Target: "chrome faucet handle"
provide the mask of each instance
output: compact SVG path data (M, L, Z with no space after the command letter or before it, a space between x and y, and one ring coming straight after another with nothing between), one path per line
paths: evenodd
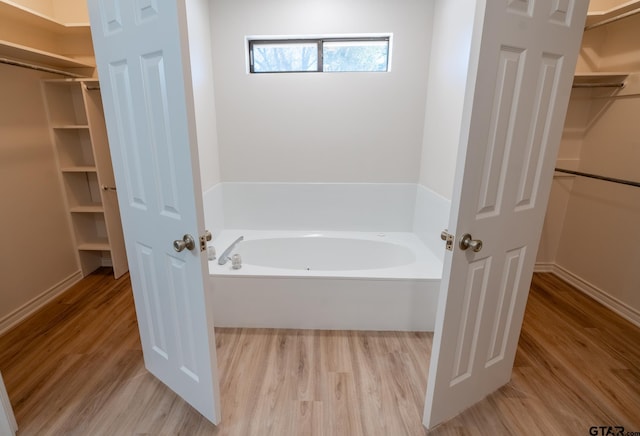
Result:
M242 266L242 259L240 255L240 254L237 253L233 255L231 259L233 269L240 269Z

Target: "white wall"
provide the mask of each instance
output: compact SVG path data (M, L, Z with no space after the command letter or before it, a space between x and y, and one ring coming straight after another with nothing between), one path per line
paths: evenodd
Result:
M213 54L219 147L223 181L254 182L416 182L419 174L432 17L432 2L420 0L381 1L377 0L285 0L277 2L254 0L214 0L212 4ZM283 35L369 33L393 32L392 70L388 73L311 73L256 75L246 75L245 35Z
M5 318L26 304L59 284L79 270L71 235L49 133L41 89L40 80L51 75L22 68L0 64L0 174L0 241L0 329Z
M471 37L475 15L475 1L469 1L465 7L461 7L462 3L443 0L437 0L435 4L433 36L428 77L429 77L424 124L423 149L421 155L419 183L447 199L452 197L463 113L467 85Z
M211 197L209 201L205 200L205 213L213 224L206 223L214 228L222 227L214 221L219 218L211 208L215 201L222 201L221 205L224 228L232 229L281 230L315 230L412 232L416 196L416 184L330 183L240 183L228 182L220 184L205 194L205 198Z
M210 13L210 2L206 0L192 0L186 3L186 8L188 31L189 70L193 92L193 105L194 113L189 117L189 121L195 123L195 129L197 133L198 153L197 165L199 169L203 193L220 182L220 172L216 116L215 96L213 79L212 44L209 19Z

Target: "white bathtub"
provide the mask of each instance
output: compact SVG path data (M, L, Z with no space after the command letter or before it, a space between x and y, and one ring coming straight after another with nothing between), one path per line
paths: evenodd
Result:
M224 230L212 241L219 254L240 236L245 236L233 252L242 255L242 268L234 271L230 261L223 265L218 265L217 260L208 262L213 282L214 320L216 326L242 327L420 331L433 331L442 266L442 260L412 232L367 232L337 231L315 232L294 231Z

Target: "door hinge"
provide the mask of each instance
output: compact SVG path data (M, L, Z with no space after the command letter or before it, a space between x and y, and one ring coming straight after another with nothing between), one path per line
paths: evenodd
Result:
M441 232L441 239L445 241L446 241L446 250L451 251L453 251L453 245L455 236L449 233L448 234L448 229L446 229Z
M206 230L205 231L204 235L203 235L199 237L200 247L200 252L207 251L207 242L212 240L212 235L210 231Z

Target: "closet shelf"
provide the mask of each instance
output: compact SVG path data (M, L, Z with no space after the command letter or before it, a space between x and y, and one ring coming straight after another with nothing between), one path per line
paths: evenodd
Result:
M89 126L84 124L80 125L68 124L64 124L66 125L56 125L52 126L53 129L68 130L76 130L89 129Z
M96 173L98 169L94 166L72 166L70 167L64 167L60 168L60 171L64 173L76 173L81 172Z
M640 13L640 0L632 0L624 2L619 5L609 9L600 11L592 11L588 12L586 21L585 30L587 30L604 25L622 18Z
M55 33L74 36L82 34L90 36L90 23L74 23L68 24L62 23L50 17L17 4L11 1L5 0L0 0L0 16L11 21L18 22L23 25L30 27L35 27Z
M4 40L0 40L0 58L7 58L11 60L24 61L40 65L61 68L95 68L95 65L75 59L45 51Z
M575 88L620 88L624 87L625 81L629 75L629 73L619 72L595 72L593 73L577 73L574 75L573 86Z
M103 241L81 243L77 245L77 249L83 251L110 251L111 248L109 243L106 239Z
M82 205L74 206L69 208L69 211L73 213L102 213L104 212L104 208L102 204L93 204L89 205Z

